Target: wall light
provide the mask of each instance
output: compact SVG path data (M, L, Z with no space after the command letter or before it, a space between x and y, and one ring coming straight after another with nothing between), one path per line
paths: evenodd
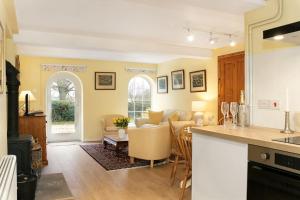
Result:
M215 44L215 39L213 38L213 34L214 33L210 32L210 37L209 41L211 45Z

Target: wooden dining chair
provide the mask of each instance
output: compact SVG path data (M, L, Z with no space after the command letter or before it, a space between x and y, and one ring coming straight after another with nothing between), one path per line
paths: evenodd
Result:
M187 180L191 178L192 174L192 134L188 131L188 127L190 127L191 126L186 126L181 129L178 139L178 143L181 150L183 156L186 161L185 164L185 170L182 186L180 197L179 199L181 200L183 199L186 187Z
M175 159L172 168L170 178L171 185L173 185L175 181L176 174L177 168L179 161L183 159L183 155L180 149L178 141L178 137L175 131L175 129L174 125L173 125L171 120L169 118L168 122L169 121L170 132L172 140L172 148L171 155L174 155L175 157Z

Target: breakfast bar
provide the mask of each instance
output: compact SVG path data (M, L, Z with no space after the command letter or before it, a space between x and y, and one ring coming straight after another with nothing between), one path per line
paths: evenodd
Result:
M295 144L291 144L277 141L273 141L284 138L300 136L300 133L288 134L280 133L280 130L267 128L257 127L242 128L238 127L234 129L221 126L208 126L204 127L198 127L192 128L193 136L193 161L192 194L192 199L207 200L247 200L247 191L248 171L249 151L262 151L259 155L259 163L265 164L269 164L275 160L275 156L280 155L278 159L278 163L286 162L284 159L289 158L288 165L289 163L292 172L300 173L295 169L300 166L291 166L294 164L290 158L295 158L287 155L293 155L297 157L295 161L299 162L300 152L300 146ZM274 149L280 153L275 154L271 154ZM277 165L282 169L290 169L287 167Z

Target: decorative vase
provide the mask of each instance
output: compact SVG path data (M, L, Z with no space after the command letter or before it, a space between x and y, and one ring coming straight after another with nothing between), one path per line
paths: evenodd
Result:
M124 128L119 128L118 131L119 138L125 138L126 136L126 132Z

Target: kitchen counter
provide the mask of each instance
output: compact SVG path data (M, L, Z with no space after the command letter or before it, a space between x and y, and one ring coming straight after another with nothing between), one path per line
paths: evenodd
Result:
M192 154L193 164L192 187L192 200L247 200L247 187L248 165L248 145L254 145L300 154L300 145L289 144L273 141L271 140L287 137L300 136L300 133L290 134L286 134L280 133L280 130L260 127L255 127L243 128L239 127L235 129L225 128L222 126L206 126L202 127L196 127L192 128L193 137Z
M203 127L198 127L192 128L192 132L197 134L197 133L220 138L234 141L249 144L270 148L289 152L293 153L300 154L300 145L289 144L275 141L271 141L274 139L289 137L300 136L300 133L289 134L285 134L281 133L279 129L275 129L259 127L253 127L245 128L237 127L236 129L226 128L222 126L205 126Z

